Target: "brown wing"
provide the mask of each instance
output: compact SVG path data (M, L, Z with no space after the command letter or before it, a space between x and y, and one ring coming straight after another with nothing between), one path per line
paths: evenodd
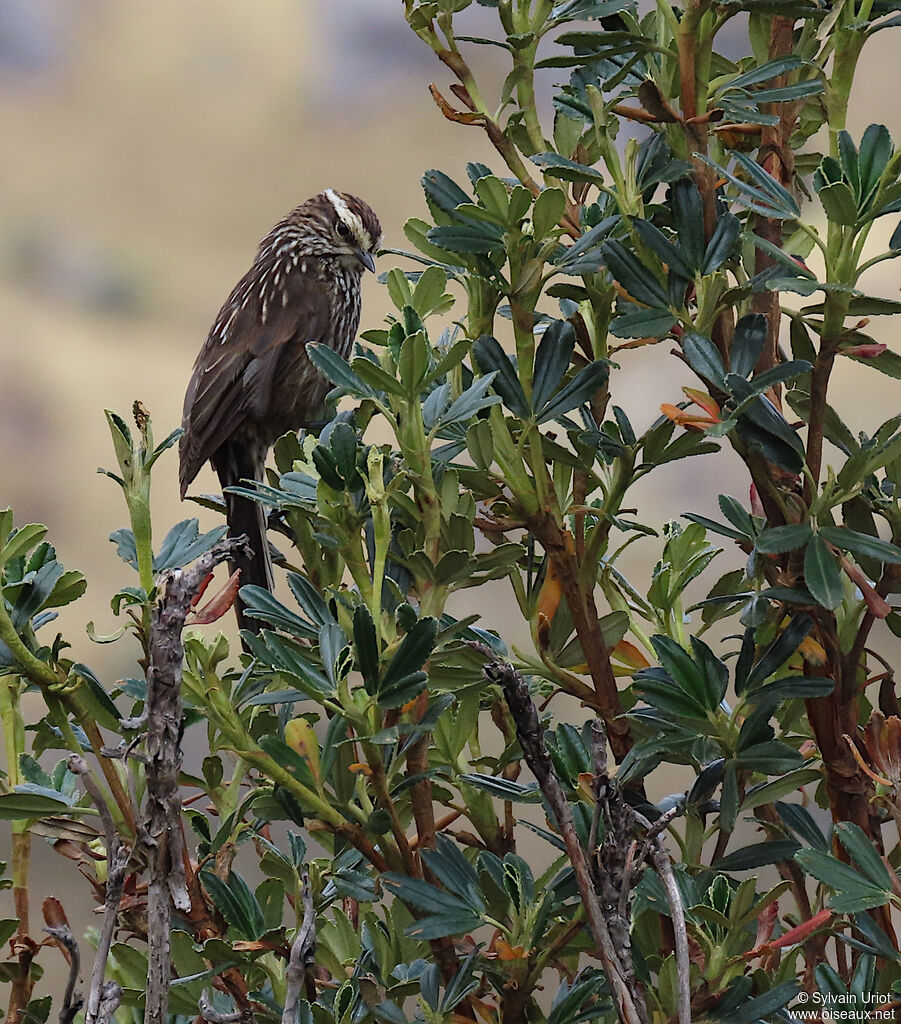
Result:
M180 485L182 497L206 460L247 422L265 419L276 381L279 362L291 347L325 339L328 323L328 303L325 291L316 275L300 273L291 264L289 271L277 277L275 265L257 264L240 281L221 310L197 359L185 398L180 446Z

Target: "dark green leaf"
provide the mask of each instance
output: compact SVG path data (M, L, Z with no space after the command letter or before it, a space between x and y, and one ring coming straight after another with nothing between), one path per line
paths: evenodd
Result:
M485 223L478 226L464 224L435 227L429 230L427 236L428 241L442 249L457 254L486 254L503 248L503 238L499 229L492 231L492 225Z
M607 266L614 277L628 294L639 302L655 308L665 308L669 306L669 297L657 278L628 250L620 242L609 241L604 243L602 248Z
M781 667L797 650L801 643L808 635L813 627L813 622L808 614L795 615L786 627L767 649L748 674L744 689L752 690L763 683Z
M575 331L568 321L554 320L545 331L536 351L533 379L533 407L540 409L546 404L557 389L569 365L575 342Z
M772 740L751 745L744 749L736 756L735 761L736 766L741 769L755 771L768 775L780 775L801 767L804 759L798 752L781 741Z
M385 670L379 685L379 697L388 696L400 682L421 670L434 648L438 632L438 621L430 616L418 620L404 637L394 655Z
M762 994L743 1003L727 1015L718 1015L718 1019L729 1024L754 1024L765 1019L770 1019L775 1012L788 1005L796 995L800 987L800 982L793 980L775 986Z
M483 374L496 373L492 386L510 411L524 419L529 417L531 411L511 359L504 351L496 339L489 335L483 335L473 344L473 358Z
M372 398L376 397L376 392L361 380L354 372L347 361L343 358L328 345L310 342L305 349L311 361L319 372L338 387L357 397L365 397Z
M691 280L694 276L695 270L688 262L679 249L671 243L661 231L649 221L639 219L635 219L632 224L642 240L669 269L687 280Z
M892 890L892 882L888 870L872 842L855 823L847 821L835 823L833 827L835 832L854 865L859 868L869 881L880 888L886 890Z
M680 252L687 272L683 273L677 265L671 264L672 269L690 279L701 266L705 259L704 218L701 198L698 188L692 180L685 178L675 181L670 190L670 200L674 222L677 233Z
M724 213L719 218L707 246L701 271L702 275L706 276L715 272L729 257L741 232L741 222L732 213Z
M537 803L541 801L541 794L536 783L521 783L505 779L499 776L493 776L477 773L468 773L459 776L459 780L486 792L495 797L506 801L528 803Z
M215 905L227 922L249 940L259 939L265 932L265 923L260 906L252 892L240 876L230 872L228 884L211 871L203 870L200 875L204 887L210 895Z
M556 395L537 415L537 422L542 423L559 418L583 404L598 392L606 382L609 375L609 367L607 361L596 361L585 367L565 386Z
M766 340L767 330L766 318L761 314L750 314L741 318L736 325L730 351L730 370L741 377L748 377L753 371L762 352Z
M836 894L829 904L837 913L852 913L885 905L891 898L891 889L885 890L873 884L852 868L826 853L813 849L804 849L795 854L794 858L804 871L831 888Z
M686 359L693 370L700 376L713 384L720 385L726 375L720 354L710 339L692 332L685 334L682 340L682 348Z
M804 561L804 575L807 588L819 604L831 610L837 608L841 603L843 596L842 575L835 558L820 535L814 535L807 545Z
M600 185L604 184L604 178L602 173L590 167L551 152L534 155L530 157L531 161L541 168L544 172L562 180L582 182L587 182Z
M625 312L618 313L611 324L610 333L614 336L620 338L650 338L661 337L667 334L676 322L676 318L668 309L648 308L636 308L629 303Z
M752 844L714 861L711 865L712 870L726 872L749 870L791 859L801 846L796 842L789 840L782 841L776 840L769 840L761 843Z
M850 551L856 555L872 558L884 563L901 564L901 548L889 542L842 527L831 527L825 526L820 528L819 533L826 541L843 550Z
M362 676L367 693L375 694L379 669L379 650L375 627L371 614L365 605L360 604L354 609L353 627L354 645L356 653L358 668Z
M781 553L795 550L805 545L812 536L812 530L809 523L801 523L769 528L762 531L756 539L755 544L756 549L764 554Z

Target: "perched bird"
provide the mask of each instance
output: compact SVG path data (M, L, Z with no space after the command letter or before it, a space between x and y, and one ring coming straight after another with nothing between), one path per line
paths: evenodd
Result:
M273 580L262 505L225 491L243 481L262 480L267 452L279 436L321 420L329 384L312 365L306 350L308 343L324 343L346 358L351 350L360 319L360 282L363 269L375 270L374 256L381 239L380 223L372 210L361 198L327 188L286 215L260 242L255 259L223 305L196 360L185 398L180 446L180 488L182 497L204 463L210 460L223 488L230 536L248 535L253 557L237 556L233 568L241 569L240 585L252 584L272 590ZM256 629L254 619L246 620L238 604L238 624Z

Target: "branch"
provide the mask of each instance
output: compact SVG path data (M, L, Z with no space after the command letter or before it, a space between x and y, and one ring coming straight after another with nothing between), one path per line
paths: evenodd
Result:
M80 1011L84 1003L81 993L76 993L75 988L79 977L81 964L79 948L68 923L63 914L61 921L55 925L48 924L43 930L52 937L63 949L69 964L69 974L61 1008L58 1016L59 1024L72 1024L76 1016ZM46 908L45 903L45 919L49 918Z
M659 821L653 824L633 809L633 816L648 832L647 839L650 843L650 856L666 892L674 934L678 993L678 1016L679 1024L691 1024L691 990L689 949L686 918L681 893L678 886L670 857L662 841L661 832L665 826Z
M635 982L631 964L625 964L621 951L616 948L601 910L586 856L579 839L571 811L544 743L540 721L525 680L512 666L499 660L492 660L483 667L483 672L490 682L501 686L513 717L525 760L535 776L557 822L571 864L596 950L608 978L622 1024L648 1024L648 1016L643 995ZM494 654L484 647L483 652L493 659Z
M108 1005L114 998L114 993L104 981L109 954L118 920L118 912L131 852L130 848L120 842L113 817L85 759L74 754L68 758L67 767L74 774L79 775L85 788L99 812L105 831L107 862L107 878L105 890L105 906L104 921L93 966L85 1016L85 1024L99 1024L117 1009L121 989L111 1010Z
M145 833L149 851L150 874L147 899L148 971L145 1024L166 1024L171 973L170 929L172 902L179 910L190 910L190 900L185 881L181 824L181 800L178 781L182 759L180 743L183 726L181 687L184 651L182 632L192 599L209 573L219 564L233 557L236 551L249 549L245 538L226 538L215 545L189 568L172 570L156 581L160 597L152 611L148 649L146 714L147 792Z
M250 1024L253 1022L253 1016L246 1010L238 1010L228 1013L220 1013L213 1008L209 996L209 990L204 989L198 1003L199 1016L212 1024L237 1024L237 1022L246 1021Z
M304 869L302 895L304 910L302 923L292 944L286 976L287 984L286 997L281 1020L282 1024L295 1024L298 1003L302 986L313 966L316 942L315 913L311 888L308 872Z

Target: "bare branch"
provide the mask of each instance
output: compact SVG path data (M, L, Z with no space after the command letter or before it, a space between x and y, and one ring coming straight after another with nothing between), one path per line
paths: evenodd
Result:
M59 1024L71 1024L84 1005L83 996L75 991L79 976L81 963L78 945L67 922L64 921L57 925L44 927L44 931L55 939L68 955L69 969L69 974L61 1008L58 1016Z
M199 1014L202 1019L214 1024L234 1024L245 1021L252 1024L253 1016L246 1010L238 1010L227 1013L221 1013L215 1010L210 1001L209 990L204 989L198 1003Z
M586 855L578 836L571 811L544 743L540 722L525 679L510 665L496 659L487 647L481 651L493 659L483 667L483 672L490 681L501 686L516 726L516 731L526 761L535 776L556 820L571 864L596 950L608 979L622 1024L648 1024L648 1016L643 994L635 981L629 949L617 949L601 908Z
M302 922L292 945L286 975L287 985L285 1002L282 1017L282 1024L295 1024L297 1006L304 980L313 966L316 942L315 915L311 886L308 873L304 869L302 895L304 911Z
M187 569L176 569L164 574L156 583L161 595L152 612L148 652L146 713L147 799L145 822L145 841L149 847L150 872L147 907L148 923L148 982L145 1013L145 1024L166 1024L171 968L170 932L171 904L186 911L190 909L190 899L185 882L181 822L181 801L178 782L182 759L180 744L183 726L181 687L184 650L182 632L191 603L202 582L218 564L232 558L237 550L247 550L246 538L226 538L215 545Z
M104 980L109 954L118 920L118 911L132 849L120 842L115 822L99 787L94 779L87 761L79 755L73 754L68 758L67 766L71 772L81 777L84 786L98 810L105 832L107 860L107 878L105 890L105 906L104 921L93 966L85 1016L85 1024L99 1024L116 1010L121 993L120 989L111 1010L108 1005L113 998L112 991Z

